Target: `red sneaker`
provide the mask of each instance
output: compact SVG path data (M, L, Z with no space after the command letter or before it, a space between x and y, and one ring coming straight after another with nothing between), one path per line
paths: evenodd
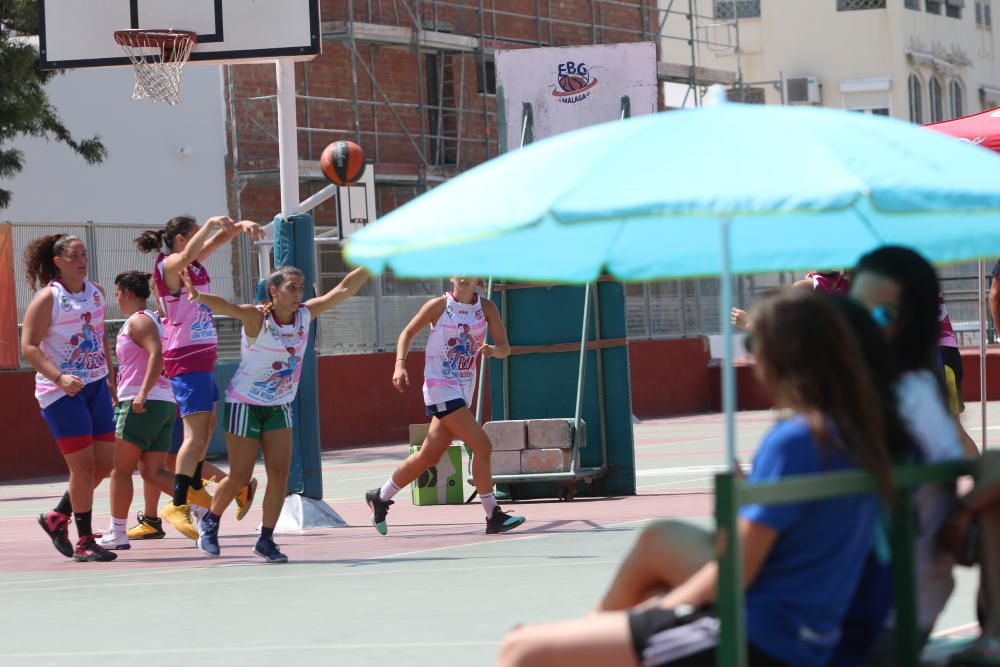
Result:
M93 535L81 536L78 541L72 557L74 561L81 562L109 562L117 559L117 554L104 548L97 543Z
M38 522L41 527L50 538L54 546L59 553L68 558L74 556L74 548L68 537L68 527L70 516L52 510L39 515Z

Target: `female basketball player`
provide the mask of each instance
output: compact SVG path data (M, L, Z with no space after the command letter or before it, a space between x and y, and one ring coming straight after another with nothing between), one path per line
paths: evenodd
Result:
M213 427L214 404L219 397L213 373L216 358L217 336L211 311L186 297L180 277L181 271L187 270L193 283L203 291L209 289L210 277L201 262L243 232L255 239L263 236L258 224L245 220L238 223L227 216L211 217L200 229L193 218L181 216L171 219L162 230L145 232L134 241L141 252L161 251L154 262L153 276L165 315L164 371L170 381L184 426L184 440L178 453L172 501L163 509L163 515L178 531L192 539L197 539L197 530L192 522L187 497L189 487L201 488L201 469Z
M84 243L77 237L65 234L55 234L36 239L25 248L24 259L27 279L32 288L42 285L25 312L21 340L21 353L36 371L35 394L45 419L69 468L68 490L56 508L40 515L38 521L60 553L77 561L113 561L117 556L97 544L92 529L93 488L111 471L114 436L112 405L113 378L109 375L108 352L104 336L104 318L107 304L103 288L87 280L88 258ZM69 541L67 528L71 512L76 522L78 538L75 548Z
M409 384L405 361L412 340L426 326L431 325L431 334L426 344L423 395L427 415L432 418L428 433L420 449L408 457L395 471L381 488L369 490L364 497L373 512L373 526L384 536L387 532L386 514L395 495L438 461L455 437L461 440L473 451L472 472L475 485L486 513L486 533L493 534L509 531L524 523L525 518L504 513L498 506L493 487L491 468L491 442L469 408L476 385L477 356L503 358L509 354L507 335L496 306L476 293L477 280L466 277L452 277L452 291L427 302L400 334L397 345L397 358L392 383L402 393ZM487 328L496 345L485 344Z
M120 309L127 318L116 338L116 355L119 363L117 401L115 412L116 438L114 464L110 488L111 520L110 531L100 539L101 546L110 549L128 549L130 545L126 532L126 518L133 496L132 475L139 461L143 461L146 480L166 491L171 490L171 480L163 467L171 442L176 413L176 403L169 382L162 374L162 342L163 330L158 314L146 308L149 296L151 274L129 270L115 277L115 296Z
M258 454L262 448L267 476L261 532L253 552L271 563L287 563L287 558L273 541L273 533L286 495L292 444L292 402L296 394L312 321L322 313L355 294L367 280L368 274L362 269L353 270L336 286L325 294L303 302L304 280L302 272L294 267L281 267L266 280L269 301L262 305L236 305L219 296L200 292L187 271L181 276L190 299L209 308L214 312L241 320L243 324L240 364L226 392L225 418L230 469L230 475L217 487L211 508L199 521L198 547L209 556L220 555L218 536L220 518L238 490L250 479Z

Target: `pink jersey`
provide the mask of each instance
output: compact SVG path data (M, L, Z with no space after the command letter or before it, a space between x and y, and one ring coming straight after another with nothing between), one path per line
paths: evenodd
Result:
M156 313L147 309L135 313L126 320L116 338L116 354L119 366L117 381L117 397L120 402L134 399L142 387L149 359L149 353L134 341L130 333L130 326L137 317L148 317L153 321L162 341L163 337L163 328ZM162 373L147 396L148 400L175 402L170 383Z
M948 313L943 294L939 292L939 309L938 318L940 325L940 334L938 344L943 347L958 347L957 338Z
M183 287L176 293L171 292L165 283L163 263L167 255L161 253L155 260L153 275L165 315L164 324L165 336L163 352L165 374L169 378L186 373L214 370L217 353L217 334L211 310L199 302L189 301L187 289ZM193 283L199 291L209 293L211 281L207 271L197 260L186 267Z
M451 293L446 293L447 304L444 312L436 323L432 325L426 347L423 392L425 405L441 404L453 399L463 399L467 405L471 405L476 383L478 350L486 339L487 323L480 298L477 294L472 305L456 301Z
M76 376L88 384L106 377L108 369L104 351L104 320L107 306L105 297L98 288L88 280L84 280L84 287L80 292L71 293L58 281L50 282L46 288L52 291L53 301L50 325L39 346L44 355L64 374ZM66 395L64 390L38 372L35 378L35 396L43 410Z
M302 370L302 365L308 341L311 318L309 308L301 304L296 312L292 323L287 325L279 324L271 313L267 316L257 337L252 341L247 337L245 327L241 335L241 358L240 363L226 391L226 402L265 406L275 406L291 402L295 397Z
M849 291L849 281L841 272L810 272L805 278L811 280L814 291L821 293L840 295L846 296Z

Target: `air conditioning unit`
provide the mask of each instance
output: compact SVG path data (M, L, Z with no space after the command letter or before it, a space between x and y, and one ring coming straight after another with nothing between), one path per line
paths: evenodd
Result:
M788 104L807 104L818 105L821 101L820 84L817 76L803 76L801 77L788 77L785 81L785 99Z

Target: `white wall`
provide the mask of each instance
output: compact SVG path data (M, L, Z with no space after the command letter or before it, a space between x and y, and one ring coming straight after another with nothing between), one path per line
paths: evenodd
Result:
M176 106L131 99L133 75L132 68L117 68L73 70L51 80L47 88L49 97L68 129L79 139L99 134L110 154L103 164L91 166L61 143L23 137L12 144L25 153L25 170L1 186L13 192L10 208L0 210L0 220L16 222L94 222L137 223L160 226L173 216L186 212L200 219L227 211L225 159L226 145L221 66L190 66L183 72L183 102ZM177 153L182 146L190 150L187 156Z
M822 85L822 105L841 108L890 108L892 116L908 120L907 78L911 72L918 72L924 82L924 123L929 121L926 81L932 69L906 56L915 42L923 44L926 50L941 53L962 52L971 62L940 78L945 85L955 75L964 85L963 112L970 113L980 110L979 87L984 86L1000 89L1000 64L995 57L1000 25L989 31L975 26L975 0L967 0L961 20L905 9L902 0L888 0L887 9L836 11L836 0L761 0L761 18L740 19L741 63L746 83L806 75L817 75ZM699 51L699 66L736 70L736 61L732 49L714 50L702 47ZM663 40L662 59L684 63L690 60L690 51L682 40ZM723 42L723 28L706 21L701 35ZM697 0L699 14L711 16L713 0ZM767 103L780 103L780 93L771 86L765 85ZM671 17L681 35L688 27L677 17ZM670 0L660 0L662 9Z

